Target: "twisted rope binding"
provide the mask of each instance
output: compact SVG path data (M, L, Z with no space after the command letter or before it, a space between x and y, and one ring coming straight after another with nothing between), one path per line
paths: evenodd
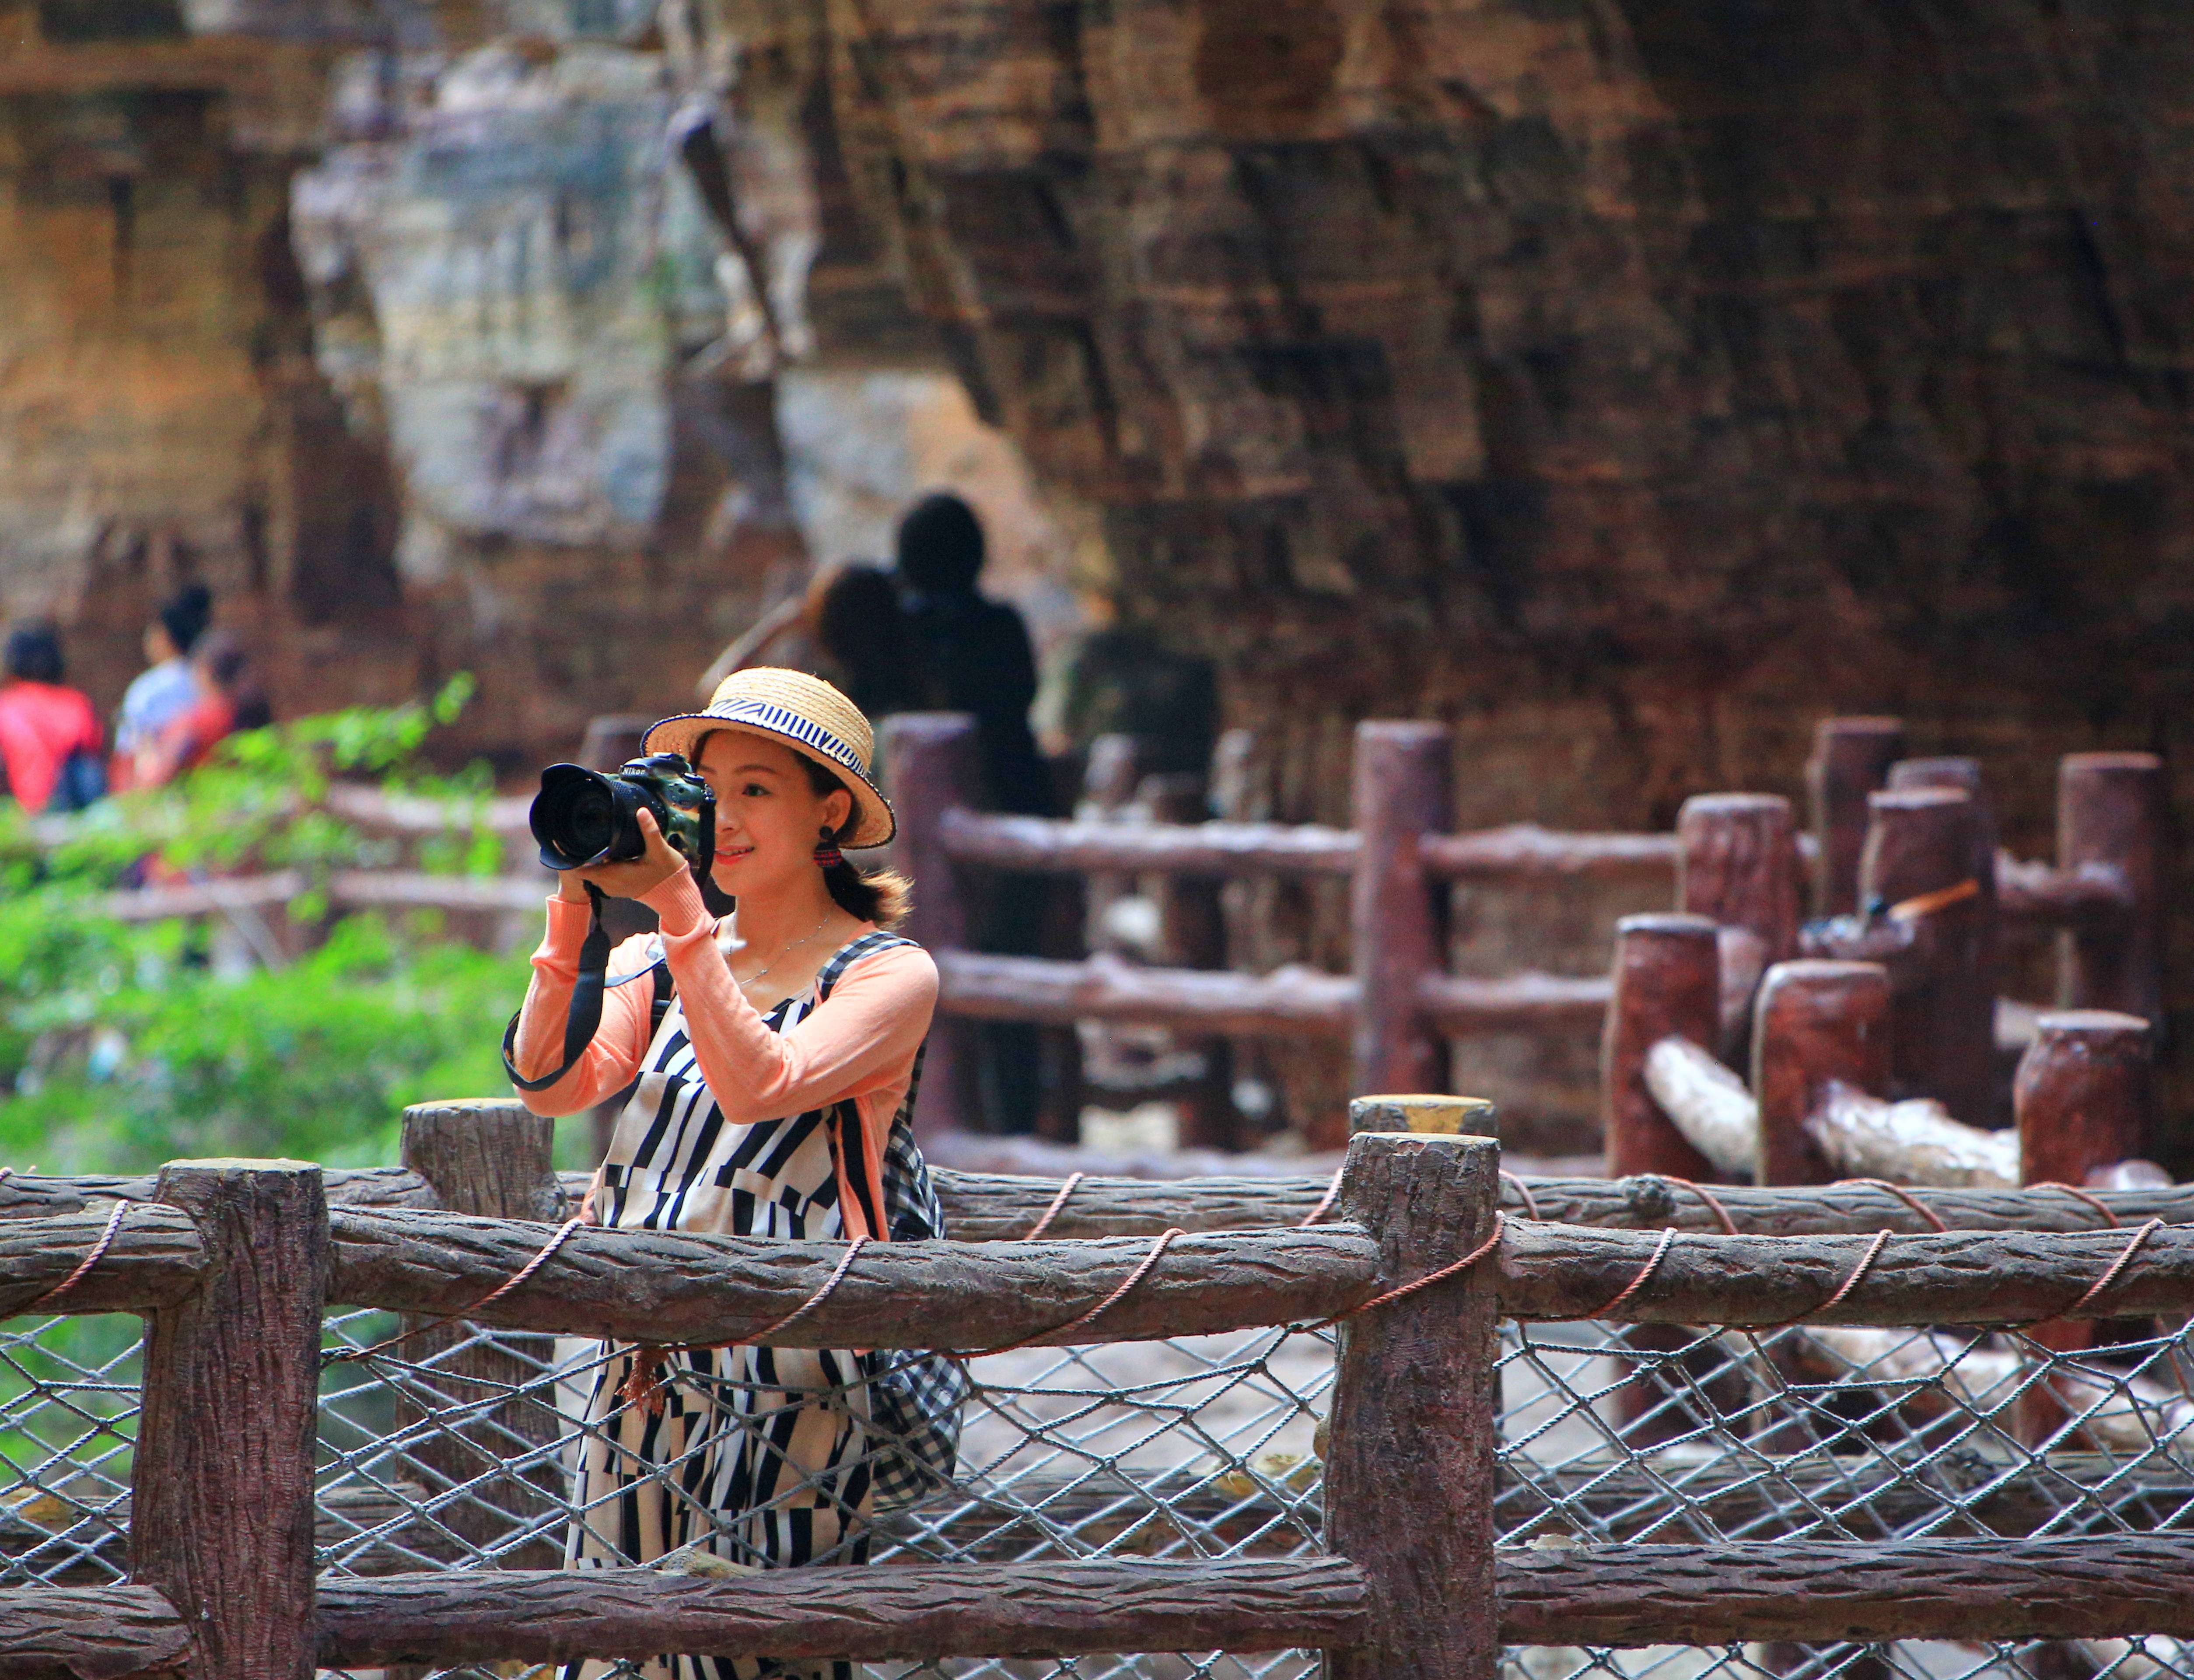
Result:
M1629 1301L1646 1284L1657 1271L1678 1234L1676 1227L1665 1227L1651 1254L1632 1280L1609 1300L1595 1309L1578 1315L1580 1320L1594 1320L1605 1317Z
M1336 1169L1323 1196L1309 1214L1300 1223L1298 1228L1305 1228L1316 1225L1330 1209L1337 1197L1341 1185L1344 1169Z
M1841 1182L1851 1184L1880 1189L1898 1199L1923 1219L1938 1234L1947 1234L1949 1227L1938 1213L1904 1188L1886 1180L1876 1178L1855 1178Z
M1525 1206L1526 1217L1535 1221L1542 1220L1534 1194L1528 1182L1520 1177L1505 1169L1500 1169L1499 1175L1500 1180L1513 1186Z
M1666 1174L1656 1176L1664 1182L1678 1185L1696 1195L1710 1209L1720 1223L1725 1234L1734 1236L1739 1234L1737 1226L1724 1205L1704 1186L1687 1178Z
M127 1200L118 1200L101 1236L85 1257L62 1281L15 1311L20 1315L37 1311L60 1299L82 1280L106 1253L130 1205Z
M2058 1181L2042 1181L2025 1188L2049 1188L2065 1193L2084 1203L2101 1215L2110 1228L2122 1228L2122 1222L2110 1206L2092 1193L2082 1188Z
M1022 1240L1035 1240L1042 1236L1064 1206L1075 1189L1087 1176L1083 1171L1076 1171L1070 1173L1064 1181L1049 1205L1024 1237Z
M1494 1251L1503 1238L1505 1215L1496 1211L1491 1234L1475 1248L1460 1258L1417 1279L1382 1293L1353 1307L1306 1327L1310 1331L1322 1330L1373 1309L1414 1294L1466 1269Z
M1747 1327L1753 1334L1795 1326L1834 1309L1843 1303L1867 1274L1893 1233L1886 1228L1877 1233L1854 1268L1828 1300L1791 1318L1763 1325Z
M637 1345L634 1350L634 1366L620 1389L621 1397L652 1415L661 1415L664 1385L659 1373L669 1353L714 1350L740 1344L729 1342L700 1344ZM824 1282L798 1306L761 1330L742 1339L745 1345L763 1345L822 1306L831 1297L848 1273L856 1257L871 1239L864 1234L853 1237Z
M401 1344L428 1331L462 1319L499 1299L529 1280L588 1221L582 1216L567 1220L543 1247L521 1269L492 1291L456 1312L429 1320L366 1347L331 1350L322 1355L322 1365L361 1360Z
M2106 1270L2073 1304L2055 1316L2069 1318L2086 1309L2115 1283L2131 1263L2138 1251L2165 1222L2153 1217L2139 1228Z
M1151 1249L1127 1278L1101 1301L1085 1312L1067 1321L1008 1343L975 1352L951 1355L963 1364L973 1359L988 1357L1016 1350L1084 1326L1116 1305L1144 1280L1174 1240L1186 1234L1180 1228L1169 1228L1155 1240Z

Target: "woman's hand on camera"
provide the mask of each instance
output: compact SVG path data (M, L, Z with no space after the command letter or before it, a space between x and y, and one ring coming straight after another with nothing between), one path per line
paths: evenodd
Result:
M652 812L643 807L635 815L646 847L641 858L559 872L559 895L571 902L587 902L585 883L591 883L610 897L637 900L688 867L686 860L664 839Z

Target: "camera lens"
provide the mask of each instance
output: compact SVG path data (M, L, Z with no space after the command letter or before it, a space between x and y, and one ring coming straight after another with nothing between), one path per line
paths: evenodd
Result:
M543 770L542 788L529 812L529 825L540 849L541 861L549 869L567 870L604 860L606 855L639 856L639 834L629 808L637 802L630 788L621 790L611 779L575 765L559 764Z

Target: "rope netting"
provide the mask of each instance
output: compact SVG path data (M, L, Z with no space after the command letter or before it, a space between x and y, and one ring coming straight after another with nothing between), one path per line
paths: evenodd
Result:
M1320 1550L1319 1429L1332 1397L1333 1332L1290 1328L1134 1343L1023 1348L974 1361L956 1472L915 1505L885 1512L836 1505L845 1479L808 1476L783 1447L808 1411L853 1412L864 1453L893 1447L853 1389L759 1395L671 1360L661 1373L676 1409L750 1437L770 1471L745 1510L698 1497L718 1430L697 1430L695 1448L638 1461L621 1445L634 1418L614 1380L623 1355L591 1342L437 1325L399 1343L392 1315L349 1311L330 1317L327 1346L360 1354L324 1372L318 1539L327 1573L560 1567L571 1550L615 1562L619 1499L644 1499L675 1511L692 1544L658 1565L701 1575L736 1574L758 1560L772 1511L825 1510L841 1538L818 1561L1035 1562L1081 1558L1287 1556ZM1537 1546L2082 1535L2194 1528L2194 1335L2130 1320L2096 1327L2096 1346L2065 1352L2020 1332L1845 1329L1803 1325L1758 1332L1579 1324L1503 1326L1498 1529L1503 1544ZM14 1321L0 1338L0 1443L10 1485L0 1493L0 1584L97 1584L123 1579L139 1367L138 1320L119 1315ZM1668 1680L1848 1673L1857 1680L2194 1677L2194 1651L2157 1638L2015 1645L1907 1642L1877 1646L1514 1649L1509 1680ZM1186 1677L1291 1680L1315 1665L1307 1654L1198 1654L871 1666L882 1677ZM628 1486L583 1499L573 1468L587 1452L624 1455ZM588 1664L589 1680L653 1680L656 1666Z

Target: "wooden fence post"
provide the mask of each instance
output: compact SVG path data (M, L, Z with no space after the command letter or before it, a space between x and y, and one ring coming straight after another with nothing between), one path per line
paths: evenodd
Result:
M1602 1123L1607 1174L1611 1178L1651 1172L1705 1182L1718 1177L1715 1168L1679 1131L1646 1090L1644 1067L1651 1045L1673 1034L1712 1050L1720 1037L1717 925L1707 917L1663 913L1633 915L1618 921L1611 977L1613 994L1605 1019L1601 1062Z
M1494 1269L1489 1261L1403 1299L1342 1322L1324 1472L1326 1538L1331 1549L1361 1567L1370 1589L1371 1628L1363 1644L1327 1657L1328 1680L1494 1680L1500 1656L1494 1570L1498 1310ZM1499 1146L1487 1137L1365 1132L1351 1140L1337 1211L1373 1231L1381 1246L1385 1275L1399 1282L1421 1276L1467 1253L1493 1233L1498 1203Z
M1881 786L1891 765L1904 755L1904 733L1901 721L1887 717L1838 717L1821 720L1816 724L1813 751L1806 768L1812 831L1818 843L1812 904L1818 917L1850 913L1857 908L1860 859L1868 824L1867 796Z
M2166 837L2166 791L2162 761L2145 751L2069 754L2059 762L2058 863L2071 872L2097 864L2118 870L2130 892L2133 907L2128 918L2063 935L2059 961L2059 1000L2070 1007L2118 1010L2150 1021L2160 1038L2165 1029L2162 994L2162 916L2159 894Z
M1994 1020L1996 992L1992 883L1975 895L1922 912L1929 954L1925 967L1900 976L1892 1026L1892 1096L1925 1095L1942 1101L1955 1117L1976 1126L1990 1125L1996 1096ZM1870 825L1862 870L1862 889L1868 904L1897 907L1973 878L1979 815L1968 794L1953 788L1927 787L1879 792L1869 797Z
M1776 964L1764 977L1755 1015L1750 1079L1760 1113L1755 1177L1762 1187L1833 1182L1838 1177L1804 1127L1827 1083L1835 1079L1874 1096L1887 1090L1890 1072L1891 1000L1887 971L1878 964L1805 959Z
M1602 1121L1607 1176L1616 1178L1644 1172L1713 1182L1719 1171L1676 1128L1645 1085L1646 1062L1651 1047L1665 1037L1681 1036L1710 1050L1720 1040L1719 930L1711 918L1662 912L1629 916L1618 922L1611 978L1614 992L1605 1017L1601 1064ZM1697 1338L1683 1326L1627 1326L1617 1333L1623 1343L1649 1357L1632 1365L1633 1379L1611 1396L1610 1412L1627 1446L1640 1451L1677 1437L1697 1426L1677 1397L1678 1384L1661 1378L1662 1359L1679 1353ZM1710 1379L1712 1372L1690 1369L1705 1361L1686 1361L1690 1381Z
M913 906L902 930L935 955L969 948L970 923L957 872L943 849L939 827L945 810L976 808L982 783L974 719L956 713L901 713L885 720L883 760L899 831L893 852L899 867L913 880ZM978 1056L974 1027L939 1011L929 1034L915 1117L916 1131L924 1139L970 1127L980 1114L976 1090Z
M132 1468L131 1578L164 1592L191 1630L188 1680L309 1680L315 1667L314 1486L318 1363L330 1263L328 1213L319 1167L285 1160L174 1161L162 1170L154 1194L197 1220L212 1264L204 1285L184 1303L151 1314L145 1355L142 1409Z
M474 1414L419 1434L405 1456L429 1479L429 1494L473 1483L461 1502L438 1510L437 1523L504 1568L553 1568L560 1564L564 1543L560 1528L513 1545L512 1539L560 1507L566 1473L546 1451L532 1464L495 1473L530 1446L549 1449L562 1434L552 1391L543 1386L554 1360L554 1338L503 1332L492 1342L449 1352L477 1333L468 1325L407 1320L405 1327L417 1332L403 1355L408 1363L430 1368L409 1378L397 1397L397 1424L401 1432L425 1420L427 1407L466 1409ZM556 1223L568 1216L553 1162L554 1120L531 1113L514 1100L416 1104L404 1111L401 1162L427 1181L445 1211ZM531 1384L535 1396L487 1402Z
M2014 1114L2020 1143L2020 1182L2025 1185L2054 1182L2084 1187L2092 1171L2147 1154L2151 1118L2151 1077L2154 1034L2149 1022L2137 1016L2105 1010L2046 1011L2037 1018L2036 1039L2020 1059L2013 1083ZM2030 1378L2019 1395L2013 1424L2019 1438L2030 1446L2040 1445L2062 1429L2072 1412L2047 1375ZM2054 1352L2071 1353L2094 1346L2096 1326L2090 1322L2058 1320L2028 1326L2027 1340Z
M1423 1015L1419 999L1422 978L1442 966L1444 917L1438 914L1419 849L1424 834L1444 832L1450 825L1450 736L1445 726L1431 722L1373 721L1358 725L1354 744L1352 803L1361 848L1352 891L1353 968L1359 987L1351 1082L1353 1092L1441 1090L1446 1085L1446 1045ZM1311 1147L1330 1147L1315 1137Z
M1720 929L1721 1030L1716 1043L1705 1046L1726 1056L1743 1048L1748 1027L1752 997L1766 966L1795 955L1799 922L1796 844L1789 802L1778 795L1714 794L1691 797L1680 808L1677 829L1679 844L1678 910L1709 918Z
M2020 1059L2013 1086L2014 1111L2019 1136L2022 1183L2059 1182L2082 1187L2092 1171L2150 1154L2151 1119L2151 1080L2154 1033L2149 1022L2134 1015L2105 1010L2045 1011L2036 1019L2036 1038Z

